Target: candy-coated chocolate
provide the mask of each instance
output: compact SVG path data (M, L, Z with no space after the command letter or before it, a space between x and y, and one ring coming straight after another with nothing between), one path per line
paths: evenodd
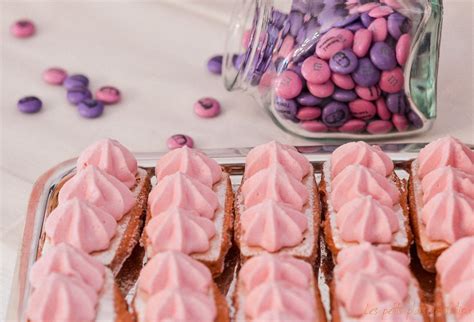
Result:
M316 119L320 117L321 115L321 109L318 107L310 107L302 106L298 111L295 117L302 121L307 121Z
M296 11L292 11L289 15L289 19L290 31L289 29L290 34L294 37L296 37L300 29L302 28L303 24L304 17L303 13Z
M379 120L375 120L370 122L367 126L367 131L371 134L384 134L388 133L392 130L393 126L391 122L389 121Z
M408 118L403 115L394 114L392 117L392 122L396 129L400 132L404 132L404 131L408 130L409 126Z
M354 89L359 97L365 100L372 101L376 100L380 97L381 93L381 92L380 88L376 85L371 87L366 87L358 86Z
M411 44L411 36L408 34L403 34L399 39L396 45L396 58L398 63L402 66L404 66L408 58Z
M198 100L194 105L194 110L196 114L197 115L204 118L211 118L217 116L220 112L221 108L220 104L216 99L208 97Z
M364 26L364 27L368 28L375 19L371 17L370 17L368 12L364 12L361 16L361 21Z
M352 31L354 33L359 30L364 29L364 25L360 22L355 22L345 27L348 30Z
M357 95L354 91L350 90L345 90L337 88L336 88L332 96L333 99L337 101L344 102L350 102L356 99L357 99Z
M355 84L351 76L352 75L346 75L335 73L331 74L331 79L334 84L342 89L346 90L350 90L355 88Z
M86 99L82 101L77 105L77 106L79 114L84 117L87 118L96 118L103 114L104 106L102 102L92 99Z
M91 93L87 88L83 87L75 87L67 90L67 98L68 102L74 105L76 105L81 102L87 99L91 99L92 98L92 94Z
M316 53L320 58L328 60L337 52L343 49L352 47L353 41L353 34L351 31L339 28L333 28L321 37L316 47Z
M333 83L330 80L323 84L319 84L307 83L308 90L309 90L311 94L317 97L321 98L325 98L331 96L334 92L335 88Z
M363 13L368 12L380 6L380 4L376 2L370 2L363 4L357 7L358 12Z
M387 23L386 19L382 18L377 18L369 25L368 29L372 31L373 35L373 40L376 42L380 42L384 41L387 37L388 33L387 27Z
M42 75L44 81L49 84L54 85L62 85L67 76L67 72L64 69L56 67L52 67L44 71Z
M306 130L312 132L326 132L328 131L328 127L323 123L322 122L313 120L314 121L307 121L301 122L301 127Z
M189 136L184 134L176 134L167 139L167 147L171 150L179 148L186 146L193 149L194 143L193 139Z
M387 93L396 93L402 90L404 85L404 77L403 72L401 68L397 67L397 68L387 71L383 71L380 78L380 82L379 85L382 90Z
M321 118L322 118L323 123L329 127L338 127L345 123L350 117L349 110L348 106L345 103L334 101L325 106L323 109Z
M24 113L35 113L39 111L42 107L42 103L40 99L34 96L28 96L23 98L18 101L17 106L20 111Z
M300 94L303 86L302 82L299 76L295 72L288 70L286 70L278 76L275 82L275 91L278 96L287 99L292 99Z
M392 115L387 106L384 98L382 97L376 100L376 108L378 116L383 120L390 120Z
M349 103L349 108L353 116L359 119L365 120L369 120L373 118L374 117L376 113L376 109L375 105L371 102L362 99L358 99Z
M398 40L402 34L406 33L408 32L410 28L410 24L408 18L403 15L397 12L395 12L388 17L387 22L387 28L389 33L394 39Z
M33 22L29 20L25 19L24 19L16 21L16 22L12 25L10 30L12 35L18 38L26 38L30 37L35 34L36 28Z
M341 132L352 133L359 133L365 130L366 126L366 122L362 120L356 119L351 119L353 120L349 120L344 124L337 129Z
M375 8L371 10L370 9L369 15L370 17L375 18L380 18L385 17L389 15L395 11L390 7L388 6L379 6Z
M89 80L86 76L79 74L74 74L76 75L71 75L69 76L65 79L63 84L66 89L71 89L75 87L87 87L89 84Z
M353 52L360 58L364 57L369 51L372 41L373 36L372 31L369 30L364 28L359 30L355 32L353 46Z
M293 100L286 100L282 98L278 97L277 97L275 101L275 109L281 117L286 118L284 119L294 120L296 116L297 112L297 105L295 101Z
M380 72L371 61L369 58L363 58L359 60L358 68L352 73L352 78L358 86L369 87L376 85L380 79Z
M418 129L423 127L423 122L421 118L413 111L409 111L411 112L408 112L407 116L410 122L414 127Z
M391 46L384 42L377 42L372 45L370 52L370 58L373 63L378 69L383 70L390 70L394 69L397 65L397 61L395 56L395 52Z
M278 55L282 57L286 57L290 54L293 49L295 43L295 39L292 36L288 35L283 39Z
M120 91L116 88L112 86L103 86L97 91L95 95L97 100L98 100L105 104L113 104L118 103L121 99L121 95Z
M325 83L329 80L331 76L331 72L329 66L326 61L320 59L315 56L311 56L304 61L301 67L301 71L304 78L309 82L316 84L321 84Z
M351 49L348 48L337 52L331 57L329 64L330 67L333 72L341 74L349 74L353 72L357 68L358 64L358 59L354 53Z
M307 92L302 92L296 99L297 103L303 106L314 106L319 104L322 103L323 99L316 97L311 94Z
M207 65L208 71L212 73L217 75L221 75L222 71L223 56L221 55L217 55L212 57L208 60Z
M403 91L396 93L387 95L386 102L387 107L390 112L394 114L398 114L403 115L407 113L409 107L404 93L403 94Z

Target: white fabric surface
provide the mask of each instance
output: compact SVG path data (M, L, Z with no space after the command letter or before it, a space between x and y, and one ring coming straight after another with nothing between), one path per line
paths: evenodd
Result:
M46 170L61 161L77 155L82 148L99 138L114 137L134 151L164 151L166 138L173 134L182 132L191 135L195 140L196 147L205 148L251 146L274 139L293 144L308 144L308 141L292 137L275 126L270 119L252 98L241 92L226 92L220 79L208 73L205 65L208 57L223 50L226 26L232 7L232 0L105 1L38 1L0 0L0 47L1 174L0 254L1 258L0 287L0 320L4 315L10 290L15 260L23 229L24 217L32 184ZM430 133L403 141L429 141L448 133L474 144L473 67L473 0L446 0L439 81L439 119ZM82 72L90 77L92 89L108 84L117 86L123 92L123 102L116 106L108 107L101 118L94 120L82 119L66 101L64 89L47 85L41 81L41 71L52 66L61 66L72 72ZM193 102L202 96L214 96L222 102L223 114L214 119L198 119L191 110ZM35 37L24 41L10 37L9 28L12 22L26 16L35 21L38 29ZM25 95L37 95L43 99L44 109L36 115L23 115L16 110L16 100Z

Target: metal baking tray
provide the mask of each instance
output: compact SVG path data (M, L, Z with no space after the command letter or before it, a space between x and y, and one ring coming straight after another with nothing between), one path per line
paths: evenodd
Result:
M24 232L21 246L17 261L7 314L7 321L25 321L25 312L28 296L31 292L28 280L29 271L36 258L44 220L52 194L60 180L75 170L76 158L62 162L44 173L35 183L32 190L27 211ZM203 149L202 151L222 165L231 175L231 181L235 189L240 183L244 168L245 157L251 148L225 148L223 149ZM398 173L401 178L407 178L408 174L404 171L410 160L414 159L419 151L427 143L417 143L405 144L392 143L379 145L391 157L395 164ZM314 166L318 184L322 164L339 145L320 144L322 145L300 146L296 148L307 157ZM156 161L166 152L147 152L145 153L135 153L139 166L143 168L154 168ZM132 298L128 295L127 299Z

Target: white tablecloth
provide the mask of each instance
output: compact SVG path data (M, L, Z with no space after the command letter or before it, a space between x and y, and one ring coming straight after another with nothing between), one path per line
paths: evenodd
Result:
M190 134L199 148L251 146L274 139L293 144L308 144L304 140L292 137L278 129L252 98L241 92L226 93L220 78L210 75L206 69L206 61L210 56L223 50L226 26L232 7L231 0L105 1L40 1L0 0L0 47L1 174L0 253L1 258L0 285L0 319L3 318L10 290L15 260L23 229L24 217L32 184L40 174L59 162L77 155L82 148L99 138L114 137L134 151L152 151L165 150L166 137L179 132ZM439 81L439 119L431 132L404 141L429 141L448 133L474 144L473 65L473 0L446 0ZM82 119L66 101L64 89L44 84L41 79L42 70L52 66L61 66L72 72L82 72L90 77L92 89L107 84L116 85L123 92L123 102L116 106L108 107L101 118L94 120ZM223 114L215 119L198 119L191 110L193 102L202 96L214 96L222 102ZM10 36L9 27L13 21L25 17L35 20L38 29L35 37L25 40L16 39ZM16 110L16 100L25 95L37 95L43 99L44 109L36 115L23 115Z

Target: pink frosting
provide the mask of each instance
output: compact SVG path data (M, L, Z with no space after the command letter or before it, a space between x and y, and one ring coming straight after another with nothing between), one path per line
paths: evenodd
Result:
M466 236L470 236L474 235L474 199L472 199L452 190L449 190L439 193L432 197L429 202L424 205L421 214L423 223L426 225L426 235L432 240L439 240L452 243L461 238Z
M26 315L29 321L33 322L54 321L95 321L95 307L98 301L98 297L94 289L84 283L79 279L53 272L45 278L39 286L34 290L29 299L27 311Z
M427 203L433 196L440 192L448 190L454 190L474 199L474 175L469 174L455 168L449 166L445 166L434 170L427 174L422 180L423 203Z
M257 146L248 153L245 163L245 172L244 174L247 179L259 171L265 169L274 164L280 164L289 174L293 175L296 179L301 180L310 172L311 166L308 160L293 147L288 145L285 145L275 141L271 141L271 142Z
M436 263L436 270L439 275L443 291L448 293L457 285L473 278L474 278L474 236L460 239L454 243L445 251L440 255Z
M117 141L112 139L103 139L87 147L80 155L77 161L77 169L79 171L85 168L89 165L93 165L99 168L105 172L115 177L122 182L129 188L133 187L136 183L136 175L138 170L137 161L132 153L125 147Z
M176 250L187 254L204 252L208 250L210 246L210 240L216 233L214 223L210 220L204 217L200 217L195 211L178 208L171 208L166 211L152 218L145 228L148 237L151 243L154 254L155 253L167 250Z
M280 281L278 282L274 282L264 283L253 289L248 293L245 302L245 313L252 319L268 311L282 311L298 317L298 319L311 320L315 320L315 299L312 293L307 289L296 287L287 282Z
M209 187L183 173L175 173L164 178L153 188L149 196L148 205L153 216L172 208L177 207L196 211L200 216L212 219L219 204L217 194Z
M59 204L71 199L76 198L86 201L104 210L114 217L118 221L135 205L136 201L132 192L120 181L114 177L93 166L88 166L66 182L60 190L59 195Z
M247 291L251 290L264 283L280 281L284 281L289 283L292 285L304 288L309 287L313 274L311 265L303 260L297 259L289 255L277 255L265 253L264 254L253 257L245 262L239 273L239 279L244 287Z
M371 196L385 206L391 207L399 202L399 192L395 184L390 180L384 176L366 167L358 165L349 165L332 181L331 192L331 197L332 205L335 211L338 212L344 204L356 198L367 196Z
M341 235L342 239L347 242L359 242L366 241L372 243L391 243L393 238L393 234L399 230L399 224L397 215L391 207L384 206L371 196L355 198L344 204L336 214L336 223Z
M157 293L148 299L146 307L145 318L146 321L189 321L210 322L214 322L217 315L217 310L213 299L211 296L187 289L167 289L167 290Z
M88 253L107 249L110 245L111 239L115 235L117 224L114 218L106 212L84 201L75 198L62 203L50 213L45 222L45 230L46 234L54 245L61 243L67 243Z
M267 199L272 199L282 203L286 203L301 211L306 203L308 202L309 194L305 185L300 181L291 175L287 173L283 167L277 164L275 164L258 172L248 179L246 178L241 188L244 199L244 205L248 208L261 202Z
M213 184L221 180L222 174L222 169L216 161L210 158L200 151L184 146L182 148L176 149L169 152L159 159L156 164L155 173L158 181L169 175L175 174L177 172L185 173L190 177L199 181L209 187L213 187Z
M168 251L154 255L141 271L138 283L138 287L150 295L169 289L187 289L201 293L208 294L210 288L212 283L212 276L209 270L205 265L182 253L177 251Z
M362 272L377 277L389 275L398 277L407 283L411 279L411 274L408 266L410 261L406 254L392 250L389 245L382 245L374 246L367 242L344 249L339 252L337 258L337 265L334 272L336 279L340 279L346 275L355 272Z
M435 169L445 166L451 166L467 173L474 174L474 152L456 138L448 136L432 142L421 150L418 157L418 174L421 179L427 174Z
M49 249L47 253L41 256L33 265L30 272L29 280L33 288L38 288L47 276L54 272L79 279L91 287L97 292L101 291L104 281L105 269L103 265L91 256L81 250L75 248L68 244L62 243Z
M307 219L304 214L288 205L269 199L244 210L241 216L242 238L243 242L250 246L258 246L263 248L268 251L273 252L277 251L284 247L291 247L299 244L303 239L303 234L308 226Z
M393 172L394 166L392 161L389 156L382 151L379 146L372 146L362 141L354 142L347 143L341 146L334 151L331 156L331 175L333 179L348 166L356 164L364 166L369 168L383 176L388 176Z

